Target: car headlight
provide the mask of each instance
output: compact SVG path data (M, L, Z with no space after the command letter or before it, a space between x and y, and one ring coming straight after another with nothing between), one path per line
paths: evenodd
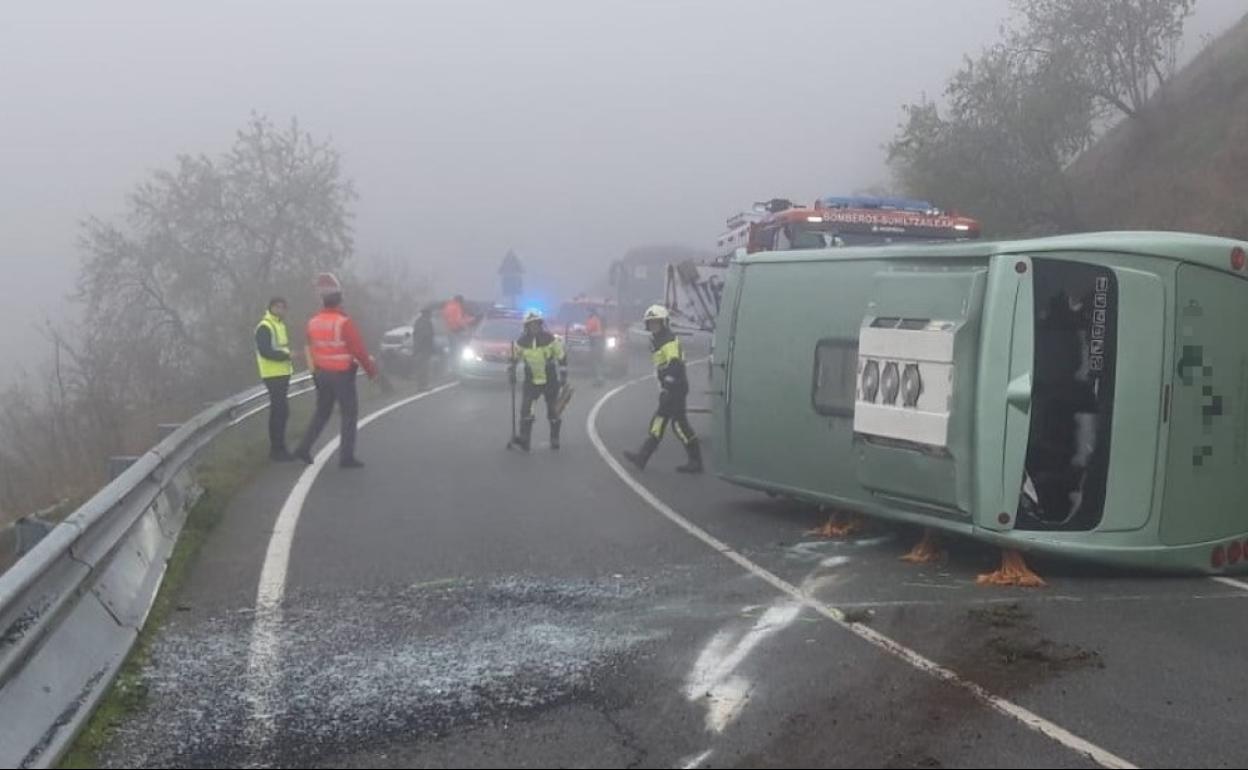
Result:
M611 336L606 338L606 344L605 342L606 349L611 350L615 349L618 345L618 341L617 337Z
M474 348L470 346L466 346L461 353L461 359L465 362L474 362L482 360Z
M894 362L890 362L885 365L882 375L881 380L882 399L885 404L891 405L895 404L900 390L900 376L897 364Z

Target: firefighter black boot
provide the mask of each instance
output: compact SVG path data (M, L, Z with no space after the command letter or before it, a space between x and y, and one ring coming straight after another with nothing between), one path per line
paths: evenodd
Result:
M560 439L561 419L550 420L550 442L552 450L560 450Z
M684 465L678 466L676 470L681 473L692 474L699 474L703 472L703 465L699 440L695 437L685 446L688 456L688 462Z
M627 459L640 470L644 470L647 463L653 453L659 444L659 440L651 436L646 439L642 446L637 452L627 451L623 453L626 459Z
M532 428L535 420L531 417L521 419L519 436L516 438L515 445L526 452L530 451Z

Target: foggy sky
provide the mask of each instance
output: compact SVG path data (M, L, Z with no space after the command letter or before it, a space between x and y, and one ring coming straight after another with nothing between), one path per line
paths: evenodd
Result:
M332 136L358 189L357 255L395 254L434 274L442 291L492 292L498 259L513 246L551 296L583 287L629 246L663 240L709 247L728 216L758 199L782 195L804 200L888 180L881 148L898 123L900 103L935 94L963 57L994 41L1007 10L1006 0L797 1L776 3L498 0L494 2L44 2L5 0L0 6L0 259L11 295L18 275L17 311L33 319L59 314L75 270L77 221L88 214L114 216L134 184L181 152L222 152L253 109L283 124L292 114L317 137ZM1221 29L1248 10L1246 0L1200 0L1189 39Z

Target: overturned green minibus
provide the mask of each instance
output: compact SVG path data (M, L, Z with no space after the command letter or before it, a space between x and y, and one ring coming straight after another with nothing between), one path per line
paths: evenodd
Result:
M1223 573L1248 570L1248 273L1244 241L1174 233L1120 232L997 243L974 242L756 253L740 257L731 265L716 330L712 376L713 446L717 473L735 484L883 518L944 530L1004 547L1132 567Z

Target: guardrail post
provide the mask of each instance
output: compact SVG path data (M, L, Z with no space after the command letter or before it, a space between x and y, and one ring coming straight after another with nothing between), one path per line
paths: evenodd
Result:
M139 456L124 455L122 456L113 456L108 459L107 466L108 475L110 479L115 479L139 459Z

